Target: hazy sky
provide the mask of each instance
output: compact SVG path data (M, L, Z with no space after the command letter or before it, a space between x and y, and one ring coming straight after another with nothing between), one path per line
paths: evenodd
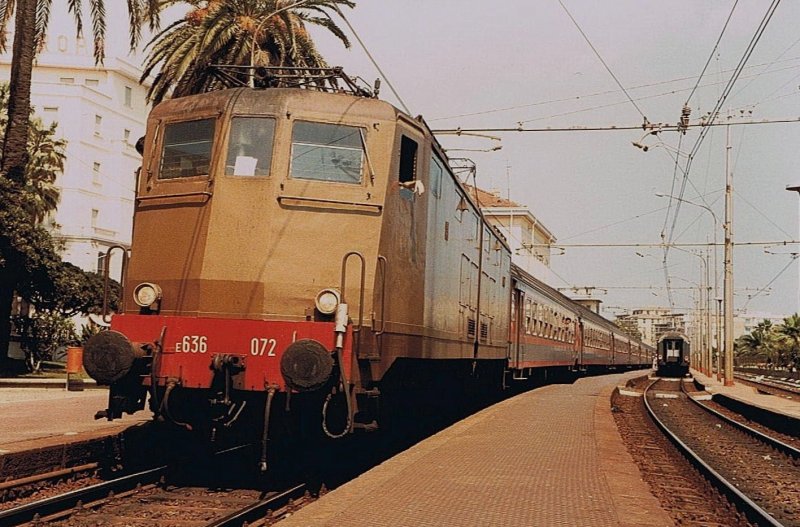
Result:
M414 115L422 114L433 128L533 127L635 126L643 123L642 113L629 101L556 0L500 0L492 4L470 0L361 0L347 17ZM663 228L670 232L673 218L666 220L668 199L654 195L671 193L675 165L673 149L680 143L686 154L696 142L700 129L692 129L683 137L672 130L641 140L652 148L646 153L631 144L642 139L642 131L501 133L502 150L490 153L452 153L471 156L478 164L478 185L507 192L510 183L511 198L526 205L564 244L660 243ZM601 56L650 122L676 123L733 6L733 0L606 0L562 0ZM785 190L786 185L800 182L800 123L731 127L731 162L734 173L734 240L741 242L792 240L798 237L798 195ZM777 9L724 106L749 120L799 118L800 110L800 2L784 1ZM555 286L595 286L606 307L669 306L660 247L586 248L567 247L565 254L553 257L552 268L564 280ZM798 265L788 253L799 250L793 245L776 247L742 246L734 251L735 308L785 314L797 310ZM693 121L712 109L768 9L770 1L740 0L699 88L689 101ZM723 241L725 127L711 129L693 161L684 199L707 204L719 218L718 241ZM701 273L701 259L674 249L669 252L668 266L676 308L691 309ZM371 81L379 75L355 40L351 51L318 31L317 42L328 62ZM713 239L712 215L700 207L683 204L674 228L674 243L704 243ZM500 143L491 140L441 135L444 147L486 149ZM384 82L381 96L400 106ZM722 250L717 258L721 297ZM769 291L750 297L774 279Z

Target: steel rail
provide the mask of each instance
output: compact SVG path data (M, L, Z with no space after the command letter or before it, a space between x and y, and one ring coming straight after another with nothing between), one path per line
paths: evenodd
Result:
M158 467L87 487L44 499L0 512L0 527L10 527L31 522L43 517L63 512L76 507L81 503L85 503L105 498L112 494L132 489L141 484L151 483L157 480L166 473L167 466Z
M206 527L241 527L244 525L250 524L265 517L269 512L284 506L291 500L299 498L303 496L306 490L305 484L301 484L243 508L228 515L222 518L209 523Z
M792 395L800 395L800 385L773 378L765 377L760 380L755 379L758 377L747 373L734 373L734 378L738 378L741 380L767 388L775 389Z
M707 406L702 404L700 400L693 399L686 391L682 381L681 389L687 396L690 401L709 413L729 424L735 428L749 435L786 455L796 459L800 459L800 450L792 446L731 418Z
M747 516L748 520L762 526L786 527L773 517L743 493L716 471L688 446L659 419L647 399L648 392L652 386L656 384L657 380L645 388L643 395L644 404L649 414L657 426L664 432L667 437L678 449L701 473L708 481L726 495L733 504Z

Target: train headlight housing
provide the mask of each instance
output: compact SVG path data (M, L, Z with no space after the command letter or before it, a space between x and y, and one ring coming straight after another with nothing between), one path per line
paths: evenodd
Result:
M336 289L322 289L317 295L315 299L315 306L319 312L325 315L331 315L335 313L337 307L341 300L340 294Z
M134 290L134 302L141 307L150 307L157 303L162 297L162 290L157 284L151 283L141 283Z

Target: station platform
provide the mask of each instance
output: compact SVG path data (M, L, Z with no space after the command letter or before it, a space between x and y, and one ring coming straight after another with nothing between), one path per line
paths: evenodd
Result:
M570 526L613 527L672 526L673 522L650 493L620 438L611 412L610 396L614 388L632 378L648 374L645 370L580 379L571 385L550 385L530 391L492 406L421 442L326 495L277 524L281 527L314 526L481 526Z
M800 398L792 399L759 393L754 387L735 381L733 386L726 386L714 376L707 376L697 370L692 370L692 374L696 381L705 386L706 391L713 394L720 394L752 406L756 406L776 413L785 415L800 420Z
M149 421L149 415L145 412L110 422L106 420L94 420L94 413L107 407L108 391L101 388L82 391L66 391L64 381L31 383L27 382L5 382L0 385L0 414L2 421L0 428L0 455L26 451L118 434L131 426Z

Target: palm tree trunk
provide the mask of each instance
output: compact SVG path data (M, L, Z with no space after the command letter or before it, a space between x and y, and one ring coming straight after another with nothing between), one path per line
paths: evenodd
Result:
M30 110L30 100L32 72L35 55L35 29L37 0L17 0L17 5L10 82L10 90L8 108L8 122L3 145L1 173L17 185L24 185L24 173L28 158L27 146ZM0 303L4 303L6 299L0 297Z
M10 82L10 90L8 108L8 120L0 163L0 177L8 178L18 189L24 185L26 164L28 158L27 145L30 109L31 78L35 53L35 27L37 0L17 0L16 16ZM7 359L10 336L10 313L14 289L11 269L1 269L0 276L0 364Z

